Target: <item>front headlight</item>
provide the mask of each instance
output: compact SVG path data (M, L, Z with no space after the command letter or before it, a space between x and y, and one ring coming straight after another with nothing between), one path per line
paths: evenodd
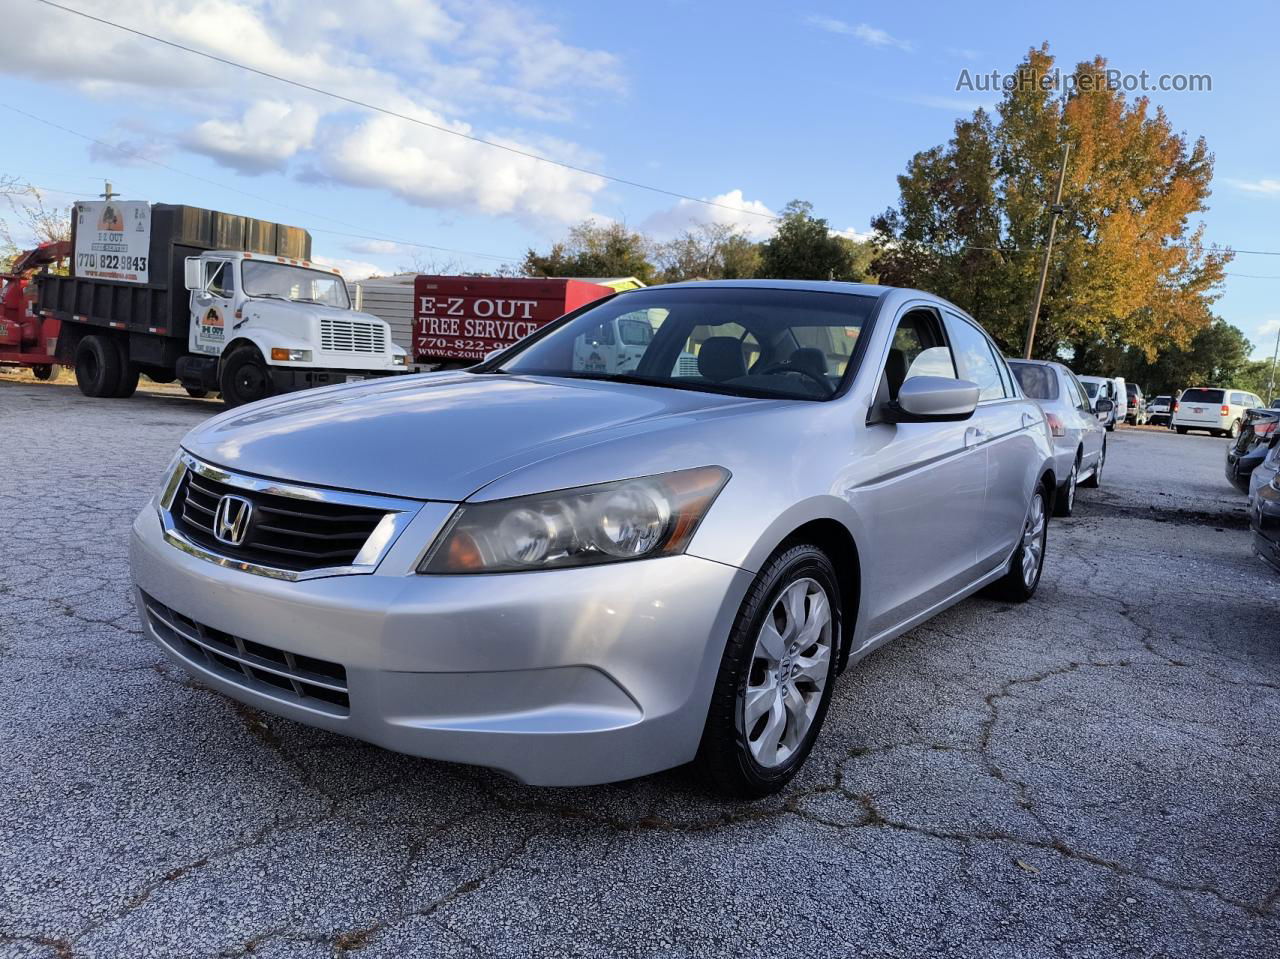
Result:
M706 512L731 474L725 468L710 466L542 494L463 506L419 567L419 573L454 574L521 571L591 565L677 554L685 549Z

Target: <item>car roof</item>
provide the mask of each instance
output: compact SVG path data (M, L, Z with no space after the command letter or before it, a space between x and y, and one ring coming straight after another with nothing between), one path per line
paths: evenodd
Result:
M694 280L646 287L642 290L682 288L707 289L739 288L804 290L813 292L836 293L880 297L892 292L907 289L873 284L838 281L770 279L751 279L747 280ZM941 298L923 291L906 290L934 299ZM634 290L627 293L642 292Z

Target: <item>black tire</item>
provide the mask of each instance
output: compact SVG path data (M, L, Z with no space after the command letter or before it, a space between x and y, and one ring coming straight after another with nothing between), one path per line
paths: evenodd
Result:
M1049 522L1049 510L1045 508L1048 501L1048 489L1042 482L1035 490L1024 521L1023 534L1009 561L1009 568L1004 577L992 584L992 592L1001 598L1016 602L1025 602L1034 595L1041 577L1047 548L1047 533ZM1035 501L1040 499L1040 512L1043 517L1043 527L1039 535L1040 547L1039 558L1034 570L1034 574L1029 583L1023 569L1023 559L1028 547L1024 541L1027 529L1035 510Z
M188 395L193 398L200 398L202 399L208 396L208 390L201 388L184 387Z
M220 389L224 403L229 407L236 407L272 396L273 390L270 372L259 352L253 347L241 347L224 359L220 382Z
M1232 424L1229 430L1225 435L1234 440L1234 439L1238 438L1241 430L1241 421L1237 418Z
M1079 476L1082 454L1078 451L1077 456L1070 469L1067 479L1058 490L1054 498L1053 515L1059 517L1069 517L1073 514L1076 490L1079 480Z
M1180 435L1184 435L1188 432L1188 428L1184 426L1176 426L1176 432Z
M104 336L90 335L83 338L78 345L75 356L75 369L77 385L84 395L96 398L114 396L120 385L121 371L120 354L114 343Z
M45 381L50 382L55 381L59 378L61 371L61 367L55 364L40 364L32 367L32 372L35 379L39 381Z
M1093 474L1087 479L1081 482L1081 485L1087 488L1098 488L1100 485L1102 472L1106 462L1107 448L1105 439L1100 453L1100 457Z
M117 398L127 398L132 396L136 390L140 374L140 370L138 366L130 362L127 341L116 337L114 344L119 354L121 363L120 370L120 377L116 390L112 395Z
M702 776L717 792L741 798L758 798L780 790L798 773L821 729L833 692L843 629L840 592L835 568L826 553L809 543L790 547L772 557L754 580L737 615L723 655L695 764ZM831 609L831 645L825 685L809 728L789 757L774 767L766 767L757 762L748 743L749 730L744 729L743 697L754 666L757 637L785 588L805 579L814 580L826 593Z

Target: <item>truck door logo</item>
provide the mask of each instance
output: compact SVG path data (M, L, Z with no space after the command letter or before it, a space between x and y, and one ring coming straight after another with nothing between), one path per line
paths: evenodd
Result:
M231 546L241 546L245 539L253 512L253 504L245 498L234 495L223 495L216 508L214 520L214 535L217 540Z

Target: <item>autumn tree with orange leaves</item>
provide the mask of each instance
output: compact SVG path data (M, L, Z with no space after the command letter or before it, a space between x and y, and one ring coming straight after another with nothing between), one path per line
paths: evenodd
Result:
M1069 351L1081 371L1107 368L1127 345L1153 358L1166 346L1184 347L1212 321L1211 305L1217 298L1231 251L1204 247L1203 224L1191 220L1207 208L1214 159L1202 137L1192 142L1174 129L1162 109L1108 87L1104 58L1078 64L1064 94L1041 78L1052 75L1056 65L1047 45L1029 52L992 115L981 109L956 122L950 142L916 154L899 179L899 204L873 220L879 253L871 269L883 283L924 288L952 300L978 318L1011 356L1020 354L1049 227L1049 210L1065 143L1071 147L1060 217L1033 354L1046 359Z

